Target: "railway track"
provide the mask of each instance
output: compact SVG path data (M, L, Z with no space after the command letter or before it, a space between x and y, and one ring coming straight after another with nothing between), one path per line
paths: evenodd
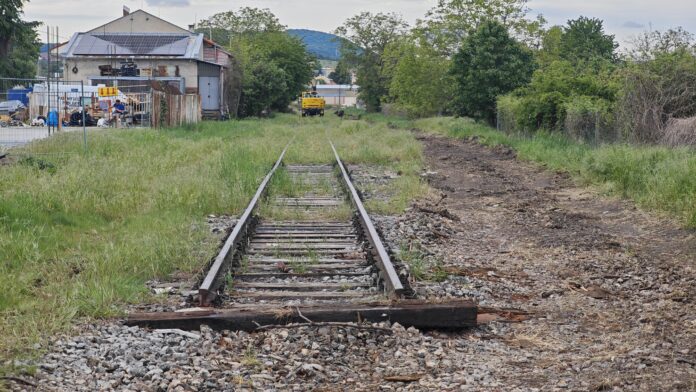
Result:
M335 147L332 143L334 165L284 165L285 148L261 184L200 283L195 301L199 307L185 312L132 315L126 323L154 327L196 328L201 323L222 328L253 330L260 325L277 323L306 322L310 314L312 321L397 321L404 325L424 327L458 327L476 325L476 306L467 301L444 304L431 304L403 299L410 289L401 280L381 239ZM285 190L268 197L270 183Z
M283 165L284 151L265 179L221 251L198 290L199 306L246 304L260 304L274 306L316 304L323 301L368 302L388 298L399 298L403 295L404 287L378 234L335 148L332 144L336 165ZM282 169L285 181L292 194L278 194L262 206L269 183ZM262 219L256 214L262 207L265 211Z

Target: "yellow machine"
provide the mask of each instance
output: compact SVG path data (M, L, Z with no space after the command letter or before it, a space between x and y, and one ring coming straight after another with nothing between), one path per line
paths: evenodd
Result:
M312 116L316 115L323 116L324 114L325 103L325 99L317 94L315 87L312 91L307 91L302 93L300 101L301 112L303 117L308 116Z

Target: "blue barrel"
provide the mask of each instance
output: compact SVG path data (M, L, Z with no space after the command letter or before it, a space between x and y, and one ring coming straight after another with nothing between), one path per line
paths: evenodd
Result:
M57 127L58 125L58 112L54 110L54 111L49 112L47 120L47 125Z

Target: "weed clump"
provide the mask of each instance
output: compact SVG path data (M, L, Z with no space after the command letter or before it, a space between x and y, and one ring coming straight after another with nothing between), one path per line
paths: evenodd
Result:
M51 174L55 174L57 170L56 165L48 161L41 158L36 158L32 156L27 156L22 158L18 162L18 164L23 166L32 167L42 171L45 171Z

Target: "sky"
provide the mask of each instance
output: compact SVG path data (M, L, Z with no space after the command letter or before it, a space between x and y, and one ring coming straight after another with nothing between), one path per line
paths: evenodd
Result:
M45 25L59 28L59 38L67 41L73 32L84 31L103 24L122 15L122 6L127 6L133 11L141 8L153 14L183 27L216 13L245 6L268 8L289 28L303 28L331 32L346 19L362 11L399 13L412 24L436 4L437 0L263 0L241 1L219 0L126 0L106 2L96 2L92 0L31 0L25 7L25 19L43 21L42 36L45 37ZM662 30L672 27L681 26L696 34L696 4L691 0L529 0L530 16L541 13L553 24L562 24L581 15L603 19L606 32L616 36L618 42L624 47L631 37L647 29Z

